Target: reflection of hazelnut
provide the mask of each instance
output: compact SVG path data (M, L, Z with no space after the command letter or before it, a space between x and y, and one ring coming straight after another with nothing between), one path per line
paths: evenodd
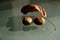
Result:
M45 23L45 19L41 17L38 17L34 19L34 23L38 25L41 25Z
M32 18L27 16L24 18L23 19L23 23L24 25L28 25L32 23Z

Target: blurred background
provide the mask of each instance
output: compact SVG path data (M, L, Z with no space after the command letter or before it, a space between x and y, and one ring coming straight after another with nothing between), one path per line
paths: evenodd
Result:
M0 40L60 40L60 0L0 0ZM44 8L45 8L46 11L48 16L48 19L52 21L50 22L53 22L55 25L57 30L56 31L52 31L52 29L51 26L53 26L48 23L48 22L44 25L42 26L44 27L40 26L40 28L36 28L38 29L31 31L33 30L27 31L23 31L22 28L23 26L21 18L22 20L22 16L23 16L25 15L20 12L22 11L20 11L23 6L28 4L31 3L32 3L40 5ZM37 16L39 14L34 14L32 15ZM46 26L48 29L47 31L45 28ZM52 33L48 31L49 30L53 32ZM33 23L32 26L34 25ZM29 14L31 15L33 14ZM28 27L27 29L29 29ZM50 29L50 28L51 28L51 29Z

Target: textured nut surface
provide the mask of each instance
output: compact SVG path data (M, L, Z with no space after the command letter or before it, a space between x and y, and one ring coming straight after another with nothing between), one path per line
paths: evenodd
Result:
M27 4L29 5L24 5L26 6L22 7L21 11L23 14L27 14L27 13L36 11L40 13L43 17L47 17L47 15L45 9L38 5L34 4Z

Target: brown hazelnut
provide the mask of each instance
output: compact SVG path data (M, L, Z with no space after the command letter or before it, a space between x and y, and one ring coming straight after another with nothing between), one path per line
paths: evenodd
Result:
M41 25L45 23L45 19L41 17L38 17L34 19L34 23L38 25Z
M28 16L27 15L24 19L23 17L23 21L22 21L24 25L28 25L32 23L32 18Z

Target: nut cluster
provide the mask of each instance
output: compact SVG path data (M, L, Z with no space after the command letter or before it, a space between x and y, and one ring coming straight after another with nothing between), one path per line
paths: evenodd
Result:
M42 14L40 15L44 16L42 17L37 17L34 19L34 23L38 25L41 25L45 23L45 19L43 18L44 17L46 18L47 16L45 11L43 7L42 9L42 7L35 4L29 4L27 5L23 7L22 6L21 12L26 15L27 13L36 11L40 13ZM31 17L27 16L24 18L23 19L23 24L27 25L31 24L33 19Z

